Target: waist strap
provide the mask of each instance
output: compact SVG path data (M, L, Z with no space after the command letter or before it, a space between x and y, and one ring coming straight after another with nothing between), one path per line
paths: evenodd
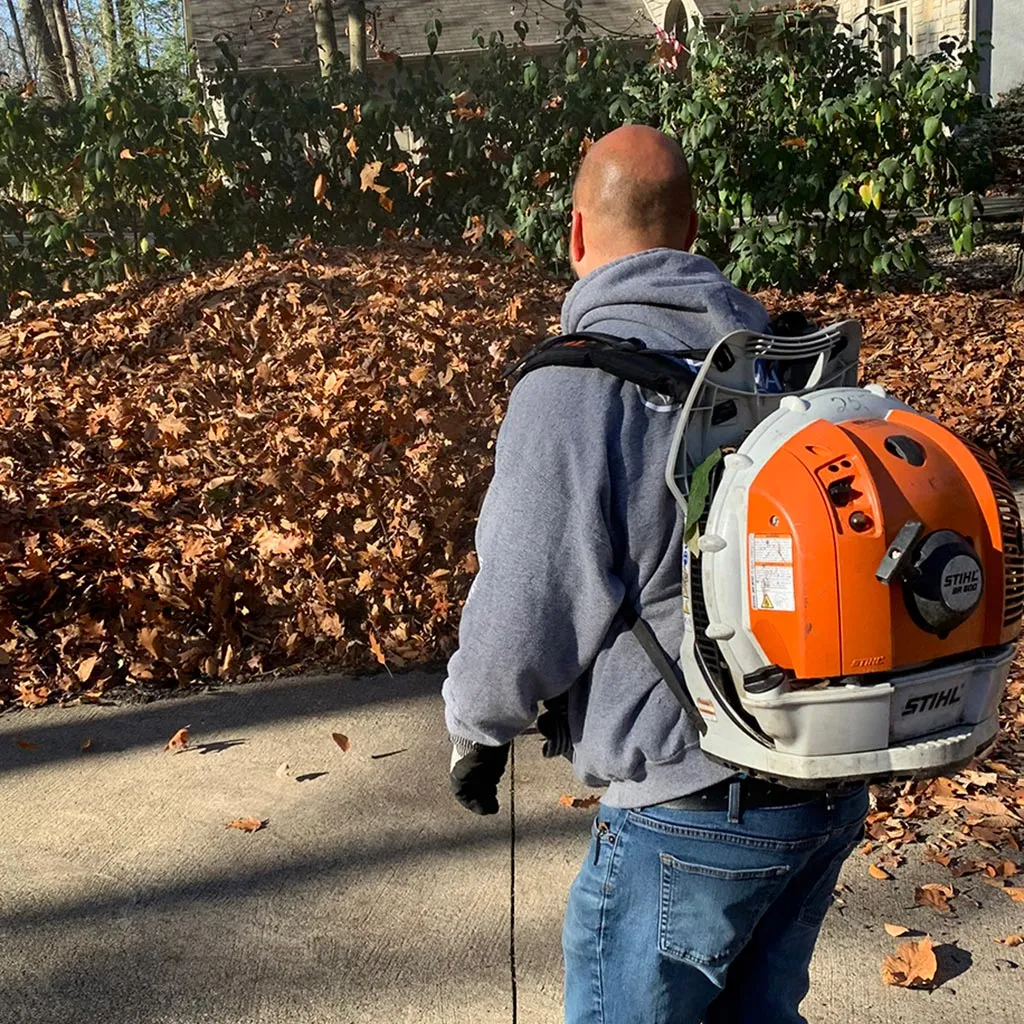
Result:
M797 790L758 779L728 779L687 796L664 802L656 806L670 809L716 811L734 810L736 798L735 786L739 786L739 798L744 809L803 805L821 799L825 794L820 791ZM729 807L731 794L734 807Z

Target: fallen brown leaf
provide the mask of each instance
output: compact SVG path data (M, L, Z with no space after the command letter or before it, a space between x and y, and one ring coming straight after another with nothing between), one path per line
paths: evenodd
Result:
M561 796L559 800L559 804L565 807L577 809L584 808L591 808L597 806L600 802L600 797L595 795L583 797L575 797L567 794Z
M165 745L164 751L183 751L187 749L190 738L190 734L189 727L185 727L178 730Z
M258 818L240 818L232 821L224 827L231 828L250 833L258 831L265 827L267 822Z
M892 880L892 875L884 869L873 863L868 866L868 873L874 878L880 880Z
M1024 935L1018 934L1015 934L1004 937L994 939L995 942L1011 947L1015 947L1024 944Z
M82 683L88 682L99 660L99 656L92 656L83 660L78 666L76 670L76 674Z
M38 744L24 739L15 739L15 744L20 748L24 750L33 750L38 749Z
M343 734L335 732L331 734L334 741L343 752L349 752L351 745L349 738Z
M929 907L943 913L952 911L949 902L955 894L952 886L934 883L929 883L916 888L915 893L915 905Z
M370 649L373 653L377 661L382 665L386 664L386 657L378 639L371 630L368 641Z
M881 968L882 981L888 985L910 988L928 987L934 980L938 967L932 940L927 936L921 940L908 942L900 945L895 953L886 957Z
M883 927L888 934L893 937L901 937L909 933L911 929L901 925L886 923Z
M1016 902L1024 903L1024 887L1009 887L1004 890L1009 897Z

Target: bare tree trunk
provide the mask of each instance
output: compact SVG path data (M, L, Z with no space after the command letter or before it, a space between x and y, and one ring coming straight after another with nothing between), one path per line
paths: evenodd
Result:
M354 72L366 72L366 7L365 0L349 0L348 7L348 30L349 38L350 70Z
M146 10L146 6L144 0L140 0L139 6L141 11L143 39L146 67L152 68L151 46L151 42L148 29L148 24Z
M50 0L42 0L41 4L51 38L54 44L54 48L58 55L60 55L57 29L56 18L53 6Z
M57 28L57 36L62 56L69 95L72 100L77 101L82 98L83 93L74 41L71 32L65 0L52 0L52 4Z
M124 51L129 51L133 63L137 58L137 36L135 28L135 7L134 0L117 0L117 17L121 48L120 57L124 58Z
M16 9L12 0L7 0L7 6L17 49L20 57L25 74L27 83L32 79L32 72Z
M21 0L24 30L26 35L31 63L37 68L42 93L58 100L64 100L67 96L66 83L54 40L49 28L41 0Z
M1013 294L1018 295L1024 294L1024 218L1022 218L1021 231L1015 263L1014 273L1010 283L1010 289Z
M118 41L114 5L113 0L99 0L100 29L102 44L107 66L107 77L112 73L118 62Z
M74 0L76 12L82 40L82 44L93 85L98 82L98 72L92 40L86 26L80 0Z
M310 0L310 9L313 15L320 70L322 76L326 78L332 75L337 56L337 38L332 6L332 0Z

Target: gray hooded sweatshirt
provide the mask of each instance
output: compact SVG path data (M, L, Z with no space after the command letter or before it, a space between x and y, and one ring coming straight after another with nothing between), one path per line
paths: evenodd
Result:
M576 775L588 787L608 786L602 800L614 807L641 807L685 796L734 774L703 756L692 725L618 612L625 596L632 600L669 654L677 659L683 632L681 589L682 518L663 478L677 410L596 369L546 367L530 373L514 388L497 442L494 477L482 508L476 538L480 568L462 614L459 648L450 661L443 691L448 729L457 743L504 744L533 723L540 702L567 693ZM733 286L706 258L675 250L655 249L626 257L598 269L576 283L564 301L562 332L587 330L640 339L656 349L705 348L736 329L766 330L767 316L762 306Z

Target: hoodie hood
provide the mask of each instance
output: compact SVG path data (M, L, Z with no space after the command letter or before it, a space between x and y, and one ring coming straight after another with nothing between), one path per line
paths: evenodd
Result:
M562 332L597 331L623 337L640 336L652 349L707 348L735 329L767 330L768 318L761 304L734 286L709 259L689 252L660 248L625 256L593 271L574 285L563 303L561 319Z

